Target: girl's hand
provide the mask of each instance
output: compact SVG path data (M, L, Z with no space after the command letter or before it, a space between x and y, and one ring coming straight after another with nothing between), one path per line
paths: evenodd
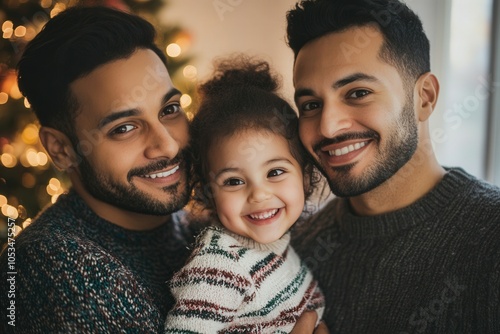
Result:
M329 334L329 331L325 323L324 322L320 322L315 331L314 330L314 334Z
M305 334L309 333L316 334L328 334L329 332L325 324L322 321L315 330L315 326L317 319L317 313L314 311L309 311L304 313L303 313L295 325L291 333L292 334Z

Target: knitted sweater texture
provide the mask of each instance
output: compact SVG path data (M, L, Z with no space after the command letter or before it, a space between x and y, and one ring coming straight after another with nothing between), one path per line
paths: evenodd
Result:
M297 319L305 310L316 310L320 320L324 306L323 296L309 270L301 261L295 252L289 245L290 235L286 234L275 242L265 245L259 244L252 240L232 233L222 228L210 227L200 236L198 244L185 267L175 275L170 284L173 294L176 299L176 305L168 315L166 323L166 333L288 333L292 330Z
M3 253L0 259L1 270L1 285L0 307L2 332L15 333L163 333L165 316L173 304L167 282L182 265L189 254L186 246L190 242L184 215L180 213L171 216L171 221L151 231L130 231L102 219L95 214L75 192L61 196L56 203L40 214L31 225L19 234L15 241L15 275L7 274L7 253ZM15 300L15 327L9 324L6 312L11 300ZM15 299L7 299L7 293L10 285L7 279L12 277L15 281Z
M493 333L500 333L500 189L476 179L459 168L448 169L442 181L424 197L413 204L397 211L377 216L361 217L352 214L345 199L335 199L319 212L308 225L311 230L320 227L306 239L299 235L294 243L298 252L313 272L325 294L326 302L325 318L331 333Z

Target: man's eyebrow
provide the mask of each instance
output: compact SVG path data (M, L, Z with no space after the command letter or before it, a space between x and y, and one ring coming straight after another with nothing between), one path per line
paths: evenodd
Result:
M313 90L312 89L304 88L300 88L302 89L297 89L294 94L294 99L296 103L300 97L305 96L314 96L315 94Z
M364 81L375 82L380 81L376 77L363 73L355 73L336 81L333 83L332 88L337 89L356 81ZM314 96L315 94L314 90L307 88L296 89L294 96L294 100L297 101L300 97L305 96Z
M350 75L335 82L332 86L334 89L338 89L353 82L358 81L363 81L376 82L379 80L375 77L364 73L355 73L351 75Z
M114 112L101 119L97 127L98 129L102 129L104 127L108 124L119 119L137 115L141 113L139 110L134 108L134 109L123 110ZM162 105L166 104L173 96L179 95L183 94L177 89L173 88L165 94L162 99Z
M162 100L162 105L166 104L172 97L178 95L182 95L182 94L178 89L174 88L173 88L168 92L166 93Z
M118 119L133 116L140 114L140 111L136 109L129 109L127 110L126 110L114 112L101 119L97 127L99 130L106 126L108 124Z

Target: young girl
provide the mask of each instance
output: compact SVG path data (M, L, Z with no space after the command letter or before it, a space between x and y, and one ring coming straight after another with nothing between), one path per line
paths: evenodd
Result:
M310 272L289 244L290 238L288 231L301 215L306 197L312 192L312 166L298 137L298 119L291 106L276 94L277 81L271 74L267 63L252 61L240 56L220 63L213 78L201 86L201 104L191 126L191 146L197 183L195 189L196 196L213 214L215 222L198 237L198 243L186 265L173 278L169 285L177 303L166 319L166 333L289 333L302 313L307 310L316 310L319 322L323 313L324 303L323 297Z

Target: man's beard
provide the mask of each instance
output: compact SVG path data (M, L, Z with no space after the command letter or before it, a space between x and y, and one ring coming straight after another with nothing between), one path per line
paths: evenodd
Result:
M369 139L378 144L377 149L378 154L375 161L363 171L363 175L355 177L350 174L356 163L346 165L338 167L323 166L315 159L318 168L326 177L332 192L337 196L342 197L351 197L363 194L377 187L390 178L411 159L417 149L418 141L418 130L416 121L414 117L413 102L413 98L408 98L404 106L400 117L391 128L393 132L388 139L385 149L380 147L380 137L375 131L369 131L361 133L347 134L332 140L336 142L352 139ZM327 145L333 141L327 139L314 146L315 153L321 147Z
M173 213L183 208L189 200L191 190L188 176L191 165L188 159L189 155L183 150L173 159L160 160L141 168L137 168L130 171L127 176L128 183L120 183L94 169L87 159L83 156L79 168L83 184L87 191L95 198L111 205L133 212L144 214L161 216ZM162 189L165 194L165 198L155 198L140 190L130 181L133 176L140 176L160 170L178 163L183 174L180 182L166 187Z

